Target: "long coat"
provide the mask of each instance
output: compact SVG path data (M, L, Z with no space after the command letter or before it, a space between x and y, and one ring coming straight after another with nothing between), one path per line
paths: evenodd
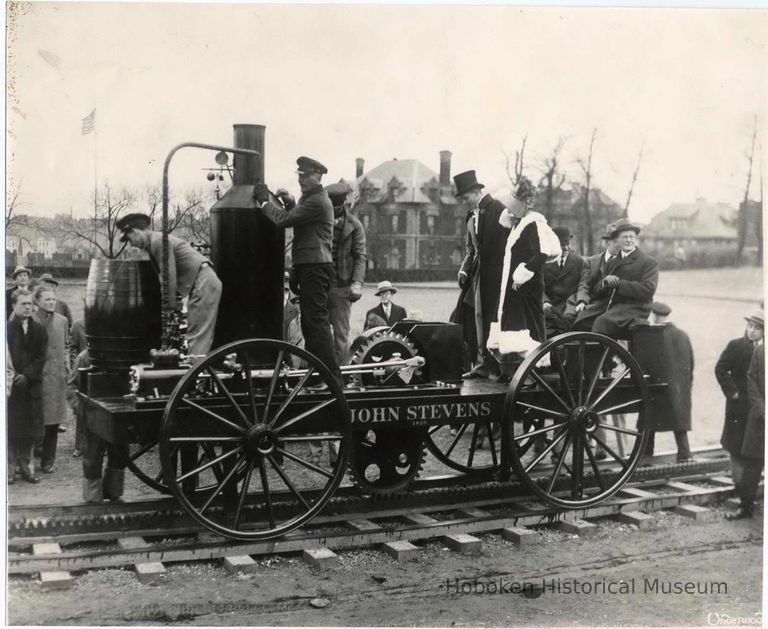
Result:
M715 375L726 399L724 424L720 442L724 449L733 455L739 455L743 441L748 415L748 400L747 375L751 359L755 349L753 342L745 337L740 337L729 342L715 365ZM739 395L734 399L735 394Z
M748 419L741 451L741 456L753 459L764 459L765 421L765 396L764 387L765 383L764 360L764 344L760 343L756 348L747 375L747 381L749 405Z
M465 304L474 310L474 289L479 290L483 325L483 336L487 338L491 323L495 321L501 283L506 241L511 229L500 224L500 218L506 206L486 193L479 202L478 229L475 231L472 211L467 214L466 252L459 271L466 273L470 289L465 292ZM478 339L478 343L483 343L485 339ZM473 325L472 321L467 323Z
M29 320L27 333L25 334L20 320L13 315L7 324L7 344L15 372L25 376L28 381L23 385L13 385L8 402L8 431L10 435L24 439L35 439L43 436L42 399L42 377L46 353L47 333L45 328L31 317Z
M558 259L544 265L542 271L542 275L544 283L544 301L550 303L561 315L564 311L566 302L570 296L576 293L579 286L583 265L582 258L570 251L561 269Z
M49 314L39 308L32 317L46 328L48 340L42 378L42 410L44 425L56 425L65 421L67 410L66 400L68 367L69 363L67 347L68 327L66 317L55 312Z
M546 336L542 302L544 287L541 270L547 259L560 253L559 241L540 213L532 212L521 219L513 228L507 240L503 268L499 310L497 316L498 323L492 325L488 341L488 349L496 349L503 354L527 352L535 348Z
M628 329L636 322L647 320L650 314L654 295L658 285L658 264L655 259L636 248L632 253L613 262L605 270L604 275L616 275L619 279L619 285L614 289L599 289L599 285L593 293L591 302L577 315L576 324L583 319L593 319L599 316L621 328Z
M669 322L663 331L663 338L662 349L665 365L665 380L669 384L654 407L652 430L658 431L686 431L691 430L691 406L694 363L693 347L687 334Z

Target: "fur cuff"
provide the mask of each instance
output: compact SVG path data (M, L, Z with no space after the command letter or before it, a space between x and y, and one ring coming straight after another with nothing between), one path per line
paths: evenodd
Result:
M520 353L531 351L539 346L539 342L533 339L528 330L508 331L501 331L499 322L492 322L487 344L488 350L498 350L501 354Z
M500 215L498 223L503 227L511 230L514 225L515 217L511 213L506 207Z
M534 272L529 270L524 263L520 263L516 268L513 273L513 280L516 284L521 285L525 283L529 280L534 276Z

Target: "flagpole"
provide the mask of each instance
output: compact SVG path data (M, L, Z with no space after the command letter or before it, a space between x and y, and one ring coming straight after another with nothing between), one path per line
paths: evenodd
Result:
M93 238L94 242L93 251L93 258L96 254L97 230L97 132L94 125L94 217L93 230L94 234Z

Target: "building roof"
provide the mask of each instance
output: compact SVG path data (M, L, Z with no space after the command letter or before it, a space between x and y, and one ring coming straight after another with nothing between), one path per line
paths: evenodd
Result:
M368 201L375 203L386 199L391 188L395 202L406 203L418 203L429 204L433 202L426 193L430 188L439 189L438 174L416 159L394 159L382 163L356 179L355 184L364 188L373 188L372 192L368 197Z
M726 203L712 203L700 198L692 203L675 203L655 216L644 230L644 236L658 237L701 239L737 239L737 230L735 222L737 210Z

